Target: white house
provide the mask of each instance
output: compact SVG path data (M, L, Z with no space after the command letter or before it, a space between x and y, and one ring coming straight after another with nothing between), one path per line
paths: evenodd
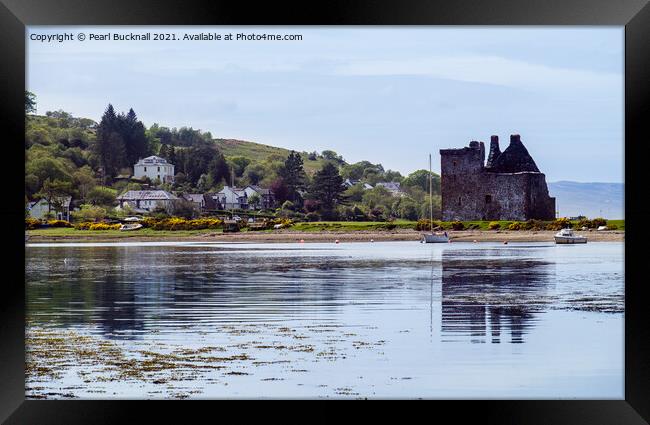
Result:
M157 179L164 183L173 183L175 174L174 169L174 165L170 163L165 159L157 156L151 156L140 160L134 166L134 177L139 178L148 177L153 181Z
M138 191L134 190L130 190L117 197L121 207L127 204L132 208L140 210L151 211L159 206L169 210L173 209L173 201L178 199L175 195L163 190L142 190Z
M248 196L245 190L240 188L225 186L221 191L213 195L213 199L219 204L221 208L226 210L231 209L248 209L248 203L247 198Z
M271 189L261 187L256 185L248 185L244 190L249 199L253 194L257 194L260 200L256 207L264 209L272 208L275 202L274 195ZM253 208L252 204L250 208Z
M28 208L30 217L36 219L47 219L48 213L52 213L56 219L70 221L70 207L72 198L69 196L67 197L62 197L51 200L53 201L48 205L47 199L42 199L28 204Z

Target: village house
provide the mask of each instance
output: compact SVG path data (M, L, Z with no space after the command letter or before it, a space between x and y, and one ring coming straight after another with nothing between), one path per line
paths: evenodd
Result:
M346 188L350 188L360 183L360 180L356 180L347 178L343 183L343 184ZM363 189L366 190L373 189L373 186L367 183L363 183Z
M256 185L248 185L244 190L249 199L253 194L257 194L260 200L257 205L251 205L250 208L264 209L268 209L273 207L275 203L275 200L273 192L270 189L261 187Z
M213 195L213 199L219 204L220 209L228 210L235 209L248 209L247 195L244 189L228 186L224 186L224 188L219 192Z
M36 219L46 219L51 212L53 218L60 220L70 221L70 210L72 198L68 196L66 197L61 197L55 198L48 204L47 199L42 199L29 203L28 205L29 217Z
M174 183L174 165L170 163L165 159L157 156L151 156L140 160L134 166L134 178L140 179L147 177L153 181L158 180L163 183Z
M398 182L380 182L375 185L375 187L381 186L388 190L393 196L403 196L404 194L402 190L401 191L400 183Z
M180 198L193 203L197 210L200 211L212 210L217 209L217 202L210 195L206 194L181 194Z
M236 209L265 209L272 208L275 203L274 195L272 191L255 185L251 185L244 188L238 188L229 186L225 186L221 191L213 195L213 199L218 203L221 208L225 210ZM255 194L258 196L260 202L255 205L249 204L249 198Z
M164 190L130 190L117 197L120 207L124 207L125 204L134 209L151 212L157 207L161 207L170 212L173 208L173 202L179 198L174 195Z

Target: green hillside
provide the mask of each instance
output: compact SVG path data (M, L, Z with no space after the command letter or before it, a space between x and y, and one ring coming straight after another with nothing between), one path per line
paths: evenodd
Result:
M253 142L233 139L214 139L218 149L228 158L236 156L243 156L255 162L260 162L275 156L277 160L284 161L291 151L287 149L267 145ZM312 175L321 168L325 161L322 157L315 160L309 160L307 152L300 152L303 162L304 168L307 174Z

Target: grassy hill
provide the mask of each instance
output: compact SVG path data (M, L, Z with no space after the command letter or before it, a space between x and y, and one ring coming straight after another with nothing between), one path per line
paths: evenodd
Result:
M263 161L274 156L279 160L284 161L291 151L287 149L267 145L253 142L233 139L214 139L218 148L226 157L241 156L248 158L254 161ZM300 152L306 173L312 175L323 166L325 161L321 158L314 160L308 160L308 152Z

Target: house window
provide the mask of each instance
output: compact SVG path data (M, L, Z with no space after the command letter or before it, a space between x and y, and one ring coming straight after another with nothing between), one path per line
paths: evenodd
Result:
M485 202L486 204L491 202L492 198L491 199L491 195L485 195Z
M144 172L148 171L147 170L146 165L144 168Z
M458 197L458 206L461 206L461 197Z
M160 167L157 167L157 171L160 172Z
M453 165L454 167L457 166L457 161L453 161Z

